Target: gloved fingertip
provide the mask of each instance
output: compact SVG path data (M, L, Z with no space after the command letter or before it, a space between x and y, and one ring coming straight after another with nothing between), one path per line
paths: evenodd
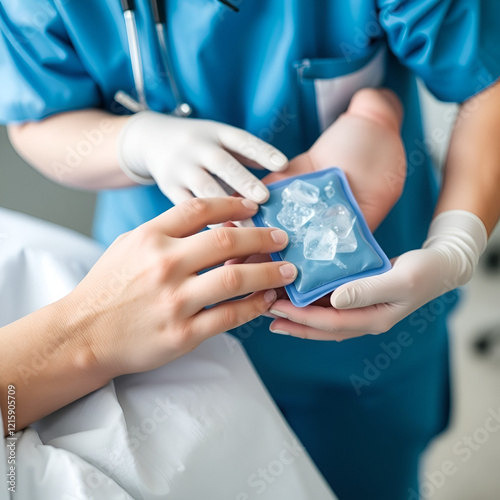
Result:
M286 168L288 164L288 159L285 155L281 153L276 152L271 155L270 160L271 164L275 167L273 170L278 171L280 171Z
M332 294L331 299L331 303L334 308L339 309L345 308L350 306L352 302L349 294L348 290L342 290L340 293L336 294Z
M260 184L256 184L256 185L252 187L251 192L252 190L252 198L255 202L259 203L263 203L267 201L269 198L270 194L267 188Z

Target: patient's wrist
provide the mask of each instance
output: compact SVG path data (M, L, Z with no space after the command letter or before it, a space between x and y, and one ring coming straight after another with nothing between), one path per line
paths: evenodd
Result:
M10 384L16 388L16 430L20 430L35 421L49 414L105 385L109 380L96 362L96 358L90 349L82 332L78 307L71 299L66 298L40 309L1 329L6 356L1 365L0 378L3 388Z
M92 385L103 386L117 374L108 373L101 359L101 350L97 341L104 326L100 325L102 319L99 314L80 301L72 293L52 305L55 309L54 317L59 318L59 326L64 334L68 336L68 340L64 349L66 360L78 371L87 378Z

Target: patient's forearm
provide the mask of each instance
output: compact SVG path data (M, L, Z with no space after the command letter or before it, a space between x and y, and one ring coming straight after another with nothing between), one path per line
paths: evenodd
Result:
M490 234L500 216L500 198L499 194L500 180L500 144L498 140L498 132L500 125L500 83L495 85L472 98L462 106L452 137L446 163L442 189L436 212L454 209L468 210L481 218Z
M15 386L15 430L20 430L36 420L105 385L107 381L95 367L95 362L81 335L74 333L77 329L72 318L72 312L63 300L41 309L7 326L0 329L1 348L0 379L0 398L5 434L7 434L7 394L9 386Z
M94 190L130 186L134 184L122 171L119 166L115 149L116 141L121 129L128 117L114 115L105 111L94 109L88 109L57 114L38 122L31 122L20 125L12 125L8 127L9 137L16 151L31 165L44 175L59 183L80 188Z
M334 166L342 168L347 176L354 194L371 230L375 230L396 203L402 192L406 175L406 166L405 153L400 131L402 116L402 107L396 95L385 89L362 89L354 95L347 111L343 114L320 136L309 150L291 160L287 169L282 172L273 173L266 177L266 183L277 181L287 177Z

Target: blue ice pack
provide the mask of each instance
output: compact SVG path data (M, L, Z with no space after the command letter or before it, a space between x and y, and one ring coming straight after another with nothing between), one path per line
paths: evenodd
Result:
M270 255L274 261L286 260L293 263L298 269L298 276L293 283L285 287L291 301L295 306L303 307L322 297L348 281L383 273L391 268L391 264L371 233L350 188L344 172L338 168L328 169L293 177L268 185L270 197L253 218L255 225L262 227L277 227L285 230L289 236L289 243L285 249Z

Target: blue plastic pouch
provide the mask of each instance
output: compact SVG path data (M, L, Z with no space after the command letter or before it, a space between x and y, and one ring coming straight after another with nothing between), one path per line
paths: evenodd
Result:
M385 272L391 268L389 260L371 233L350 188L344 172L338 168L331 168L311 173L292 177L267 186L270 192L270 198L253 218L255 225L262 227L277 227L286 231L290 240L286 248L280 252L271 254L273 261L285 260L294 263L298 270L298 276L293 283L285 287L291 301L295 306L303 307L322 297L347 282Z

